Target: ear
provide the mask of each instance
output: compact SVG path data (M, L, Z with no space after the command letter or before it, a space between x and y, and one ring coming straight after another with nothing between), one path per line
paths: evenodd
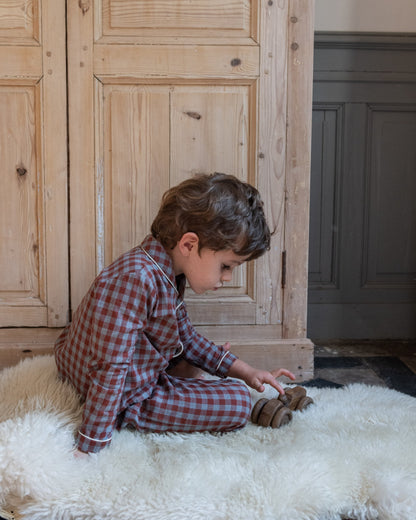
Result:
M194 249L198 250L199 239L197 235L193 232L186 232L181 238L177 244L178 247L183 256L188 256Z

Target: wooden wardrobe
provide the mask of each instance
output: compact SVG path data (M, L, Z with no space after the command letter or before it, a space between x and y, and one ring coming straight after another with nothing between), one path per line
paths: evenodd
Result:
M36 337L66 324L95 275L118 255L140 242L149 229L165 190L197 172L229 172L257 186L263 197L270 226L274 229L271 251L261 259L241 267L230 284L214 294L187 294L188 309L196 327L215 342L231 341L233 352L257 366L273 368L284 366L296 372L299 380L310 378L313 372L313 347L306 334L307 274L313 37L313 0L79 0L9 0L0 4L0 228L1 236L0 327L0 341L23 336L36 347Z

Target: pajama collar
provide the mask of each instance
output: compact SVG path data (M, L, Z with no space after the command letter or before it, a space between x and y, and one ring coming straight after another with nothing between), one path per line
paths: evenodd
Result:
M186 280L183 274L175 277L172 260L160 242L155 239L152 235L148 235L143 241L140 248L148 258L157 268L172 287L180 298L182 298L184 293Z

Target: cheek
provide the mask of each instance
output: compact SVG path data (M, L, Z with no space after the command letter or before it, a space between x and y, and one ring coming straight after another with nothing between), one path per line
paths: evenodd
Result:
M210 288L216 284L220 276L215 269L209 268L209 266L205 266L207 267L202 267L196 275L195 281L197 285L199 284L206 288Z

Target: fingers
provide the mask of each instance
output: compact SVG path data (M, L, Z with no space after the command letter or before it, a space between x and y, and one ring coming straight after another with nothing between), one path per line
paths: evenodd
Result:
M285 392L281 386L270 372L261 372L252 382L251 386L257 391L261 393L265 390L264 384L268 384L277 390L278 392L283 394Z
M284 390L280 383L275 379L279 377L285 376L294 381L295 377L293 373L286 369L277 369L270 372L266 372L263 377L262 382L268 384L278 391L280 394L284 395ZM256 388L255 389L260 392L264 392L264 386L262 386L262 389Z
M253 389L261 393L265 390L265 388L263 384L262 384L260 380L256 379L252 382L254 383L251 385Z
M285 376L291 379L291 380L295 380L296 376L293 373L286 369L282 368L281 369L277 369L273 371L271 371L271 373L275 378L283 376Z
M296 379L295 378L294 374L288 370L283 368L272 371L259 370L249 367L249 377L241 377L250 387L261 393L265 390L264 384L268 384L278 391L282 396L285 393L283 388L276 378L283 376L285 376L292 380Z
M272 378L268 383L279 392L279 394L285 395L283 394L285 393L283 387L277 382L275 378Z

